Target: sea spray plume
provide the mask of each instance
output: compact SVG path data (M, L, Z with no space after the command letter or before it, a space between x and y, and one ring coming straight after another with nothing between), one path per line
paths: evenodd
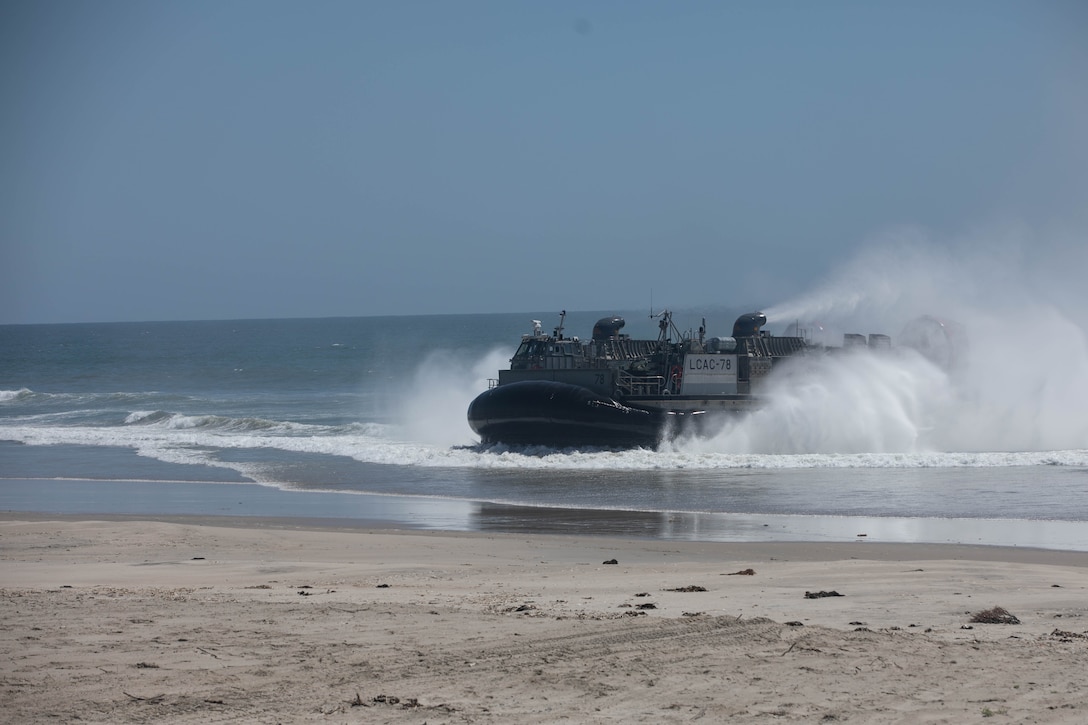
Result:
M792 360L777 370L764 392L765 406L729 424L719 435L705 442L688 442L700 451L736 454L861 453L910 453L933 449L932 426L952 392L947 374L913 351L872 351L863 348Z
M883 233L841 266L833 274L799 296L764 309L773 326L815 320L871 330L896 331L909 320L927 314L964 323L966 317L981 314L1007 315L1038 305L1054 305L1079 323L1083 330L1088 322L1088 301L1083 290L1083 272L1088 266L1088 244L1077 243L1067 235L1052 243L1017 225L982 230L950 240L939 240L918 228L902 228Z
M962 370L969 347L968 339L965 328L960 323L929 315L925 315L908 322L898 336L897 341L899 345L916 351L940 368L954 373Z
M1000 315L980 313L966 317L965 324L971 333L971 344L963 374L957 377L960 394L940 432L948 450L1034 451L1088 449L1088 417L1084 412L1088 402L1088 341L1083 330L1058 309L1045 304L1033 303Z
M434 351L426 356L415 372L412 385L405 393L402 422L405 437L418 442L444 446L473 444L477 440L466 419L466 411L473 398L488 387L488 378L495 376L495 371L507 363L510 352L495 348L476 361L468 358L468 352Z
M925 314L943 313L953 317L958 310L958 301L948 293L972 286L973 278L960 275L964 266L950 250L935 246L920 229L901 229L884 235L873 244L859 251L856 257L840 267L827 279L799 297L772 306L764 310L773 325L817 320L846 332L845 324L849 323L854 330L897 330L906 320Z
M921 443L941 451L1003 451L1088 449L1088 417L1082 413L1088 402L1088 338L1085 333L1086 302L1079 277L1084 270L1075 263L1086 255L1076 244L1047 242L1015 226L978 233L938 246L917 230L886 235L874 246L863 251L830 280L797 299L767 309L769 319L787 322L816 319L841 327L895 331L907 321L928 314L951 318L963 327L970 342L954 372L955 386L936 400L923 400L931 419L917 422ZM797 431L796 426L790 431L808 446L820 440L830 444L826 431ZM734 431L733 435L749 438L749 451L766 445L758 427L748 431ZM849 387L828 399L850 398L852 378L839 381ZM818 414L794 411L793 419L821 420ZM753 425L761 419L755 416L743 425ZM934 387L923 383L922 396ZM827 375L826 384L831 387L835 376Z

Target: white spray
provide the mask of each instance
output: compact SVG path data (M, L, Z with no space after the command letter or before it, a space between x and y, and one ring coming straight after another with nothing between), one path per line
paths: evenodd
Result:
M798 299L764 310L772 324L819 323L826 330L890 333L894 341L906 322L926 314L957 321L966 333L968 346L957 368L947 371L901 349L891 355L861 353L793 366L792 374L780 376L768 389L769 406L733 424L711 442L689 444L699 449L727 453L913 453L929 451L1027 451L1088 449L1088 338L1085 331L1087 305L1081 277L1088 268L1085 244L1045 244L1019 230L991 232L937 247L919 231L908 230L889 234L857 257L829 281Z
M493 350L477 360L469 360L467 356L448 351L433 351L416 370L413 382L404 404L404 426L406 436L416 442L439 446L471 445L479 441L467 423L466 411L471 401L487 388L488 379L496 376L498 369L508 364L510 350Z

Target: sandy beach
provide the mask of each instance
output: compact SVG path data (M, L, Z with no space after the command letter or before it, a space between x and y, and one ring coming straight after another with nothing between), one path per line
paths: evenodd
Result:
M0 515L0 582L3 600L0 702L9 722L313 722L424 723L683 722L1005 722L1080 723L1088 721L1088 554L988 547L872 544L685 543L588 537L496 535L386 530L350 530L293 521L222 518L152 520ZM971 622L973 615L999 607L1018 619L1019 624Z

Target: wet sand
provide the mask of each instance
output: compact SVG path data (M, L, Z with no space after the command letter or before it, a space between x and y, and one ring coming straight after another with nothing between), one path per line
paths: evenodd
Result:
M386 722L390 723L715 722L1085 722L1088 717L1082 674L1088 670L1088 553L1034 549L874 543L692 543L595 537L343 529L303 520L197 517L162 519L0 514L0 593L4 597L0 689L6 718L16 722ZM999 606L1018 618L1020 624L972 623L972 615Z

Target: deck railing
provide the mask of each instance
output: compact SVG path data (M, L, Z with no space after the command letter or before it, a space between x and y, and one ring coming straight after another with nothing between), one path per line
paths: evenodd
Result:
M618 371L617 378L617 387L622 393L631 396L661 395L667 383L665 376L655 375L636 375L623 371Z

